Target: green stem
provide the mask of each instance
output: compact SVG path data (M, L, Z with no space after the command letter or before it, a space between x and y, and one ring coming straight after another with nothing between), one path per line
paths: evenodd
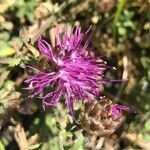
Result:
M115 17L113 23L113 37L115 41L116 44L116 25L119 20L120 16L127 1L128 0L119 0L118 2L118 6L117 10L115 14Z

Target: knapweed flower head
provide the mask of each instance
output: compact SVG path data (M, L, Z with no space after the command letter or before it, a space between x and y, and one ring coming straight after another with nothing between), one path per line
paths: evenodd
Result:
M124 112L133 112L133 109L130 107L126 105L117 104L112 102L113 101L106 97L103 97L99 100L95 100L88 102L85 103L85 107L81 110L81 116L80 118L81 122L81 126L88 132L93 135L104 136L109 136L113 133L120 127L124 120L125 119Z
M106 64L104 62L101 58L97 58L87 49L89 45L90 40L87 38L85 42L85 34L88 34L90 29L85 32L86 33L81 33L81 27L73 27L71 32L69 33L67 27L63 35L58 32L56 35L55 48L51 47L46 41L40 38L37 42L39 50L45 57L49 59L51 63L48 64L54 67L48 71L44 71L40 69L34 68L35 72L35 75L29 77L25 82L32 84L27 89L34 93L30 96L35 96L40 94L47 87L47 93L40 97L42 100L43 106L55 106L57 102L61 99L62 95L65 95L65 103L71 114L72 112L72 104L78 100L81 99L85 101L89 101L99 94L101 85L106 82L103 78L104 76L104 72L106 68Z

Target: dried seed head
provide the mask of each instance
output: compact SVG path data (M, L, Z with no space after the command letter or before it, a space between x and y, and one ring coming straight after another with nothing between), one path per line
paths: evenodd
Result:
M94 100L90 102L85 103L85 106L81 113L81 124L84 129L88 132L93 135L104 136L108 136L112 134L122 123L124 119L124 118L122 114L122 108L115 108L116 106L117 105L113 104L111 100L106 98L104 98L99 101ZM121 106L123 105L118 105Z

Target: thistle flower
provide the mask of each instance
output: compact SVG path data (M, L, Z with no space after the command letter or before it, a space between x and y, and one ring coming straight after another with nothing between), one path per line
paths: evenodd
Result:
M35 75L29 77L25 82L32 84L27 89L34 93L31 95L32 97L37 95L44 91L44 89L49 87L49 90L47 93L40 97L42 100L44 106L55 106L60 99L63 94L65 95L65 103L68 108L70 113L73 114L72 104L79 99L81 99L85 101L89 101L95 97L99 95L100 87L106 82L103 78L106 67L105 63L101 58L97 58L93 56L87 48L88 48L90 40L88 39L84 43L85 38L85 34L88 34L90 29L86 31L83 35L81 32L81 27L73 27L70 35L67 28L62 36L58 33L56 36L56 41L55 48L53 48L44 40L40 38L37 42L39 50L46 58L44 59L49 59L49 67L53 66L51 70L45 71L31 67L35 70ZM54 90L52 91L50 87Z
M109 136L113 133L120 127L123 122L125 118L123 113L126 111L127 112L131 113L135 112L133 108L129 106L117 104L115 104L109 99L105 97L101 98L103 99L98 100L94 100L90 102L87 102L86 101L85 106L81 112L81 116L80 118L82 127L88 132L91 134L101 136Z

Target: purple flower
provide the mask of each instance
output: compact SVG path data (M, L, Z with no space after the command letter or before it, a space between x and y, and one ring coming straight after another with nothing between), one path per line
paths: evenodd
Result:
M38 47L40 52L47 58L52 61L52 63L55 68L48 71L49 72L38 69L33 68L35 71L35 75L29 77L25 82L31 84L27 89L34 93L30 96L35 96L41 93L45 88L49 88L49 91L41 97L44 107L47 106L55 106L58 101L60 100L62 95L65 95L65 103L68 108L70 113L73 114L72 106L73 102L75 102L80 99L85 101L89 101L99 94L101 85L106 82L103 78L103 74L106 68L106 66L104 62L101 58L97 58L93 56L87 48L89 47L89 38L85 43L85 34L88 34L90 29L86 31L83 35L81 32L81 27L73 27L70 35L67 28L62 36L58 33L56 36L56 41L55 48L52 48L45 40L41 39L38 40Z
M117 118L121 116L122 112L122 110L123 110L130 113L134 112L135 114L135 110L130 106L117 104L112 104L111 107L111 111L114 117Z

